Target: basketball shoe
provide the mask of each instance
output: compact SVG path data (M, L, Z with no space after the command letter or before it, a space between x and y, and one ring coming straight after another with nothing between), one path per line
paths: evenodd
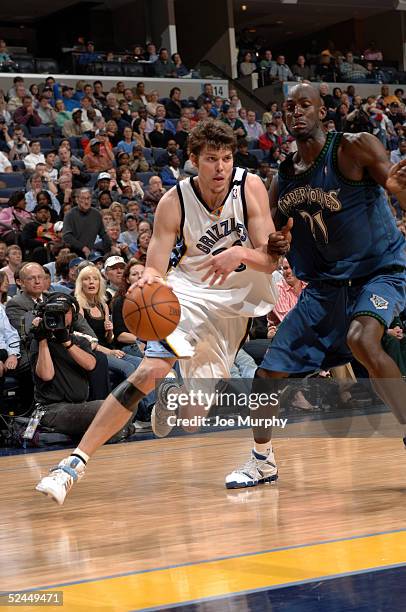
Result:
M50 497L60 505L64 503L65 498L74 483L79 480L84 476L85 468L85 463L79 457L73 456L69 456L61 461L58 465L50 470L50 474L42 478L36 487L36 490Z
M180 389L181 385L178 381L176 372L172 369L167 375L158 388L156 394L157 399L151 414L151 424L154 434L158 437L164 437L168 435L174 426L169 424L168 420L170 416L176 416L178 410L168 409L167 404L168 393L172 390Z
M262 455L252 449L250 459L244 465L227 475L225 481L226 488L231 489L250 487L269 482L276 481L278 477L278 472L275 459L272 448L267 456Z

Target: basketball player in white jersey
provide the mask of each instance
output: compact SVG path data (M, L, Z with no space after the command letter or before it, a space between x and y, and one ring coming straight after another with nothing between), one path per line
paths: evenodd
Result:
M178 358L185 384L192 378L222 379L228 377L236 353L246 333L250 317L263 315L270 311L277 298L271 275L277 266L278 256L267 254L268 235L274 231L267 193L260 178L239 168L233 169L233 156L236 146L235 137L230 127L221 122L210 119L200 123L192 130L189 143L190 157L198 170L198 176L181 182L165 194L157 207L152 238L148 250L145 272L137 285L142 286L167 278L181 304L181 319L177 328L165 341L148 343L143 361L135 372L107 397L76 450L40 481L36 489L62 504L72 484L84 475L86 463L94 452L126 424L136 410L139 401L155 388L155 381L166 377ZM254 447L251 459L261 481L277 480L277 469L271 448L266 456ZM169 415L160 401L162 415L152 414L157 435L164 435L171 429L164 424ZM168 262L174 246L180 244L181 256L176 268L167 274Z

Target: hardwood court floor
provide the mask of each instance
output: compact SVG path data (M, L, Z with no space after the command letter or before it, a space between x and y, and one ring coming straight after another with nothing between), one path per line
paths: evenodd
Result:
M34 491L35 484L50 466L66 455L66 450L0 458L2 501L0 512L0 592L95 579L127 573L137 573L233 556L250 555L280 548L293 547L396 531L406 535L406 455L399 438L352 439L326 438L288 438L276 440L274 445L280 473L278 485L267 485L248 490L227 491L224 487L224 475L246 459L251 443L249 431L224 432L107 446L101 449L90 462L85 479L73 488L64 506L60 507ZM370 562L373 566L406 563L406 545L394 558L382 556ZM154 575L150 573L149 584L152 589L162 587L162 572L155 586ZM343 559L339 567L340 572L354 571ZM309 547L308 561L319 550ZM387 542L392 551L398 535ZM99 601L98 609L126 609L102 606ZM305 548L300 563L306 565ZM76 609L97 609L85 605Z

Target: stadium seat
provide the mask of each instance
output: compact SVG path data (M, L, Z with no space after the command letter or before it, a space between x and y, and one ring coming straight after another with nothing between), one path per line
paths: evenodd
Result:
M15 188L0 188L0 198L5 198L9 199L13 193L18 189Z
M39 73L54 74L59 72L59 66L55 59L49 58L44 58L40 59L38 58L35 60L37 72Z
M20 172L13 172L11 173L0 173L0 185L4 186L4 188L14 188L14 190L21 188L25 188L25 184L26 180L24 174Z
M15 160L10 163L12 163L12 167L14 171L24 171L25 169L25 165L23 160Z
M147 147L143 148L143 154L146 160L150 163L152 163L153 159L152 151L151 148L145 148Z
M150 176L154 176L154 172L148 171L150 172L140 172L136 173L136 176L138 180L142 181L143 185L146 186L148 185L149 179L152 177Z
M45 126L39 126L37 127L34 126L30 127L30 133L32 137L38 138L42 136L51 136L52 132L52 128Z
M119 62L112 61L114 62L105 62L103 65L103 74L106 76L122 76L122 64Z
M50 137L40 137L38 139L41 145L41 149L53 147L54 146L52 141Z
M136 64L124 64L122 65L123 73L125 76L132 77L143 77L144 75L144 71L143 64L138 64L134 63Z
M18 68L18 72L23 73L35 73L36 71L35 61L32 59L18 59L17 64Z
M264 158L266 156L265 152L261 149L251 149L250 152L251 154L255 155L259 162L261 162Z
M164 154L166 151L166 149L157 147L156 148L152 148L152 152L154 163L158 159L160 155Z

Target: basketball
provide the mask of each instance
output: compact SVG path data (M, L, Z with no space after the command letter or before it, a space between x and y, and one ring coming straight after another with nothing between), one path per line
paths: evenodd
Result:
M130 332L143 340L162 340L173 332L179 323L181 311L179 302L176 296L170 288L157 282L150 285L146 285L142 288L137 287L127 294L123 306L123 317L126 325Z

